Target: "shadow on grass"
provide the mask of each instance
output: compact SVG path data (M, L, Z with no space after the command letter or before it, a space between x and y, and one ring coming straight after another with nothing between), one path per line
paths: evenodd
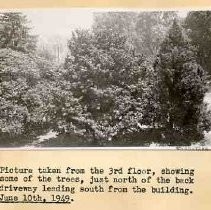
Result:
M153 143L157 144L161 146L189 146L194 143L202 141L204 139L204 135L199 133L192 130L188 130L181 132L173 130L161 129L146 129L135 133L116 136L112 141L100 140L94 140L90 138L81 137L74 134L60 134L55 138L46 139L38 144L34 145L34 147L137 147L147 147ZM36 136L31 135L25 136L21 136L11 137L5 134L0 136L0 147L23 147L29 145L38 140L38 135Z
M151 145L149 144L155 143L161 146L163 145L168 146L189 146L194 143L202 141L204 137L202 134L188 130L182 133L177 131L168 130L162 129L147 129L140 132L129 134L116 136L112 141L100 140L93 140L69 134L70 135L62 134L58 135L56 138L45 141L40 144L41 147L134 147L138 146L147 147Z

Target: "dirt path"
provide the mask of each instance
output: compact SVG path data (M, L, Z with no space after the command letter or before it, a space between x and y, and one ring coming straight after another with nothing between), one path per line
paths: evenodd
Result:
M52 131L50 131L44 135L41 135L36 138L38 139L29 144L24 147L36 147L40 145L42 143L50 139L56 138L57 137L57 133L56 132L51 130Z

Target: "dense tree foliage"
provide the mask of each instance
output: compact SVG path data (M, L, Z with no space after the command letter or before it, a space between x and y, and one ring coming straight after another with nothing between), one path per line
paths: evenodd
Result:
M27 20L25 16L20 13L13 13L9 12L11 13L0 13L0 48L8 48L26 53L30 52L34 52L36 47L36 36L31 35L30 33L30 29L27 25Z
M43 66L43 60L35 57L31 57L28 55L21 52L10 50L12 49L0 49L0 57L1 61L0 68L0 99L1 97L0 104L1 102L0 111L0 130L4 133L8 133L12 135L23 134L28 134L33 132L41 126L46 122L45 115L49 112L48 107L50 105L49 101L46 101L49 97L47 90L51 91L52 86L49 87L49 82L44 82L45 74L48 68L52 69L52 66L45 66L45 72L41 71L42 70L41 66Z
M141 54L145 56L149 61L153 61L153 57L154 58L158 52L161 44L167 32L173 21L176 16L176 12L167 12L158 11L156 12L139 12L141 13L133 12L114 12L96 13L93 26L95 28L103 27L104 29L111 30L123 34L127 37L127 43L131 49L133 49L137 54Z
M47 101L49 95L47 89L51 90L50 81L56 73L54 67L44 59L32 53L36 51L36 41L35 36L31 35L27 23L27 18L20 13L2 13L0 20L0 82L0 136L4 134L12 136L23 135L33 135L46 124L46 116L49 111L48 109L49 101Z
M73 35L69 43L70 55L66 60L65 66L66 72L66 77L71 84L74 96L79 99L83 108L84 116L79 120L87 132L85 133L89 133L94 140L104 139L110 140L121 132L129 132L130 129L136 129L141 118L141 104L140 97L142 92L141 89L141 82L146 71L146 64L140 56L135 56L126 43L127 39L125 36L119 33L100 27L91 32L87 31L76 31Z
M211 11L192 11L194 12L189 12L186 18L184 26L187 29L193 45L196 46L197 52L198 61L202 66L208 73L210 76L211 74L211 51L210 47L211 43L211 29L210 31L211 25Z
M68 43L68 53L63 64L62 59L65 50L60 48L60 39L57 44L49 43L37 48L36 43L36 36L31 34L26 17L20 13L0 13L0 140L10 137L32 138L51 130L56 131L59 137L63 136L68 142L75 141L77 146L81 142L92 145L143 145L154 141L174 145L187 145L194 141L202 141L204 132L210 130L211 124L211 115L206 109L206 105L203 101L207 88L206 75L205 70L209 72L209 49L208 44L210 35L203 22L209 21L209 12L193 12L189 14L185 22L185 30L175 19L176 12L104 12L95 14L93 26L90 30L75 30L70 37ZM200 41L200 36L205 38Z
M154 65L155 77L157 88L156 102L158 103L157 109L155 109L156 117L155 122L161 127L165 127L171 132L177 132L176 139L172 136L172 140L179 140L182 136L184 141L188 140L188 136L194 140L194 136L196 139L200 137L193 135L199 135L203 134L203 131L210 128L209 122L202 125L201 119L202 113L205 111L203 101L206 90L206 81L205 72L201 66L197 63L195 50L188 41L182 29L175 20L166 38L162 44L161 48Z

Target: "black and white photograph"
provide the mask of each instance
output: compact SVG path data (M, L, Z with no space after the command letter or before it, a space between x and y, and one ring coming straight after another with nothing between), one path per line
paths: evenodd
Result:
M211 148L211 11L205 10L155 11L141 10L70 8L72 9L39 9L5 10L0 11L0 148L42 148L109 147L161 148L172 148L183 147L187 148L202 147Z

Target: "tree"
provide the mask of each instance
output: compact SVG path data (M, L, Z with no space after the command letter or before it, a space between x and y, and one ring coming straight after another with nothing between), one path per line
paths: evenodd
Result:
M10 137L25 136L36 136L41 132L50 129L60 130L62 129L71 130L70 126L66 125L66 129L63 125L64 124L61 118L67 115L70 119L70 114L75 115L81 110L77 106L77 100L73 98L70 92L68 84L63 81L60 82L61 76L60 68L53 65L44 59L35 55L27 54L9 49L0 49L0 61L1 59L0 68L0 138L4 135L9 135Z
M188 41L181 27L176 20L175 20L166 38L162 44L161 48L154 65L157 85L156 90L157 94L156 95L158 104L156 110L157 115L156 122L160 127L164 127L172 133L169 140L174 140L174 132L177 139L181 138L183 142L179 142L183 145L185 141L194 140L199 140L203 134L204 126L201 126L201 117L204 111L203 106L203 100L206 90L206 86L205 73L202 67L197 63L196 56L194 49Z
M21 13L10 12L8 13L0 13L0 48L8 48L26 53L35 52L36 46L36 36L31 35L30 33L30 29L27 25L28 22L25 16Z
M169 28L173 21L176 16L176 12L170 11L172 12L111 12L107 12L95 13L93 27L95 28L104 27L104 29L111 30L119 33L127 37L127 46L133 49L136 54L141 54L145 56L148 60L152 61L158 52L161 44Z
M0 57L1 61L0 66L0 96L1 100L0 111L0 133L8 133L12 135L24 133L24 127L30 120L30 114L29 108L32 107L32 104L26 104L25 99L29 89L33 89L33 88L38 81L40 77L39 72L36 64L32 58L20 52L14 51L10 49L0 49Z
M193 45L196 47L197 51L197 57L198 61L208 74L211 75L211 51L210 47L211 43L211 29L210 31L211 25L211 12L209 11L192 11L194 12L189 12L185 20L184 27L188 30L188 34L191 40Z
M161 43L162 43L173 21L177 16L176 12L172 11L157 11L155 12L140 12L137 18L135 29L136 36L135 39L135 44L136 48L139 53L143 53L147 58L153 61L159 51Z
M131 132L138 129L138 124L141 119L141 82L146 71L145 63L141 56L135 56L133 52L127 44L127 37L111 29L109 30L103 26L94 28L93 31L79 30L75 31L69 43L70 55L66 58L65 67L65 77L72 85L72 90L73 96L79 99L83 110L83 115L77 119L77 124L81 126L85 130L86 137L89 136L95 143L99 144L105 141L111 140L117 136L124 133Z

